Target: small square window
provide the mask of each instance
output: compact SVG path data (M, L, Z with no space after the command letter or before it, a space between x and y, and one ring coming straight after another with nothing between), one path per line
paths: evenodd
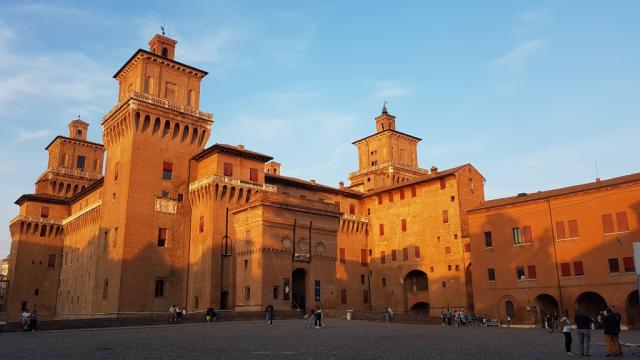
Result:
M488 281L495 281L496 279L495 273L495 269L493 268L489 268L487 269Z
M258 182L258 169L254 168L250 168L250 181L254 182Z
M233 165L230 163L224 163L224 169L223 167L224 175L225 176L229 176L229 177L233 175Z

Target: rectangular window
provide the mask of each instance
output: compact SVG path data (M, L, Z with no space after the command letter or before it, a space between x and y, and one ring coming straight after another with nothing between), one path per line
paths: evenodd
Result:
M557 238L558 240L565 239L566 237L564 223L563 221L557 221L556 224L556 230Z
M361 249L361 266L367 266L368 261L367 256L367 250L365 249Z
M419 259L420 257L420 247L418 246L414 246L414 255L416 259Z
M471 244L469 243L465 243L464 246L464 252L468 253L471 252Z
M409 248L405 247L403 249L403 261L407 261L408 259L408 249Z
M388 200L389 202L393 202L393 192L390 191L388 194Z
M363 274L361 274L360 279L361 285L364 285L365 283L365 275Z
M355 213L355 204L350 204L349 207L349 213L352 215L356 214Z
M344 248L340 248L339 253L339 260L341 263L345 263L346 261L346 257L345 250Z
M381 251L380 254L380 262L381 264L385 264L386 260L385 253L385 251Z
M251 297L251 290L250 286L245 286L244 289L244 299L245 301L249 301Z
M517 245L522 243L521 236L521 229L519 228L513 228L512 231L513 237L513 241L514 245Z
M233 174L233 165L230 163L224 163L223 168L224 176L229 176L230 178Z
M620 212L616 213L616 219L618 227L618 231L620 232L629 231L629 226L628 224L626 212Z
M533 243L532 236L531 226L525 226L522 228L524 244L525 243Z
M406 232L407 228L406 219L401 219L401 230L402 232Z
M49 216L49 207L43 206L41 209L41 217L44 218L48 218Z
M399 194L400 200L403 200L405 198L404 189L400 189Z
M386 278L382 278L381 281L382 287L386 287L387 283Z
M411 195L412 197L416 197L417 195L416 187L414 186L412 186L411 189Z
M379 232L380 236L384 235L384 224L379 224Z
M341 289L341 302L342 304L346 304L347 302L347 290L345 289Z
M279 298L280 287L278 286L274 286L273 289L273 298L274 300L278 300Z
M77 159L77 168L80 169L84 170L85 166L86 159L85 156L78 156Z
M396 249L392 249L392 261L396 261L397 259L397 253Z
M531 279L536 279L537 277L536 266L534 265L528 265L527 268L528 278Z
M445 224L449 222L448 211L449 210L443 210L442 213L443 224L444 222Z
M163 172L162 179L165 180L171 180L172 178L172 174L173 164L170 162L163 162Z
M204 226L205 220L204 216L200 216L199 221L199 231L200 233L204 232Z
M119 227L115 227L114 230L113 234L113 238L112 247L114 248L118 247L117 246L119 231Z
M623 261L624 271L627 272L635 272L635 267L634 258L632 257L623 257Z
M569 237L571 238L575 238L579 237L579 231L577 221L576 219L571 219L573 220L568 220L568 225Z
M114 164L114 181L118 180L119 172L119 162L116 162L115 166Z
M525 271L524 266L517 266L516 269L517 280L524 280L525 278Z
M108 297L108 286L109 288L108 278L105 278L103 284L103 292L102 296L103 300L106 300Z
M574 275L576 276L580 276L584 275L583 261L577 261L573 263L574 267Z
M446 248L445 246L445 254L447 255L451 255L451 247L447 246Z
M619 262L618 258L609 258L608 261L609 269L610 273L616 273L620 272Z
M614 232L613 220L611 214L603 214L602 217L603 230L605 234Z
M164 297L165 289L165 280L163 279L156 279L155 284L155 297Z
M492 246L492 233L491 231L487 231L485 232L484 233L485 243L485 247L487 248L491 248Z
M441 190L446 189L446 180L444 178L440 178L439 180L440 188Z
M380 205L384 202L383 201L382 195L378 194L380 195L377 195L378 205Z
M258 169L254 168L250 168L250 181L254 182L258 182Z
M565 277L570 276L571 276L571 274L570 263L562 263L560 264L561 270L561 275Z
M487 269L488 281L495 281L496 279L495 273L495 269L493 268L489 268Z
M56 254L50 254L48 258L48 267L51 268L55 268L56 260Z
M165 228L160 228L158 229L157 246L160 247L165 247L166 243L167 235L167 229Z
M364 304L368 304L369 302L369 291L367 290L363 290L363 300Z

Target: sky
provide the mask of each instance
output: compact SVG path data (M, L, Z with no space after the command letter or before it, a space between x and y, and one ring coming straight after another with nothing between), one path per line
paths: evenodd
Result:
M67 123L78 116L91 124L88 140L101 142L100 120L116 104L117 86L112 74L139 48L148 49L147 43L164 23L167 35L177 40L176 60L210 72L202 83L201 110L215 114L211 143L244 144L247 148L273 156L282 166L282 174L336 186L357 168L357 151L351 142L373 133L383 101L396 118L398 130L424 139L418 146L418 161L423 168L434 166L444 169L471 162L486 178L485 193L488 199L588 182L640 171L640 4L636 1L294 1L114 1L104 2L72 1L38 2L0 0L0 225L0 257L10 250L9 222L19 211L13 202L23 193L34 193L34 182L47 166L46 145L58 134L67 135Z

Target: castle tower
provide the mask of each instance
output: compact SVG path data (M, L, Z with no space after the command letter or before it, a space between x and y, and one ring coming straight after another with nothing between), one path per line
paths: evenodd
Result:
M353 142L358 148L359 169L349 175L350 185L352 189L364 192L369 192L381 187L403 182L415 177L428 174L427 170L419 168L417 158L417 144L421 139L396 130L396 117L388 113L385 103L379 116L375 118L376 130L374 134Z
M113 76L119 83L119 103L102 118L103 139L108 151L103 192L100 242L105 244L105 250L96 261L96 282L93 312L164 311L172 304L181 304L185 302L190 223L190 206L187 200L191 158L203 149L209 137L213 119L212 114L199 111L200 82L208 72L174 61L176 40L156 34L149 43L150 51L139 49Z

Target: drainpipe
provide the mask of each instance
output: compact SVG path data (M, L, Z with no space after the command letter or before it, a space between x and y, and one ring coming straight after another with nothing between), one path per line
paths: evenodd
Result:
M556 243L556 238L554 230L554 225L552 213L550 204L550 200L547 200L548 209L550 224L550 229L552 236L553 247L554 253L554 260L556 276L559 299L560 313L559 315L563 313L564 309L562 290L560 282L560 278L558 268L558 263Z

